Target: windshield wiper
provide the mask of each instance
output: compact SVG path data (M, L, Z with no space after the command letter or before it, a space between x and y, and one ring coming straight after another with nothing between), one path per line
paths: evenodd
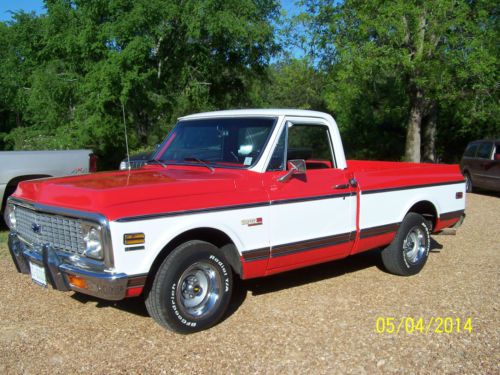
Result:
M206 167L212 172L214 172L214 168L210 166L207 162L203 160L193 156L188 157L184 158L184 161L195 161L201 164Z
M166 164L159 160L155 159L149 159L151 160L147 160L146 164L156 163L159 164L165 168L167 168L167 164Z

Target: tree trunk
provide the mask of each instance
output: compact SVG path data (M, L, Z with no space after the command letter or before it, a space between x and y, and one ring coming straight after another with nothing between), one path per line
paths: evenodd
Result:
M421 125L424 112L424 101L422 91L418 89L415 89L411 96L410 103L411 101L411 107L407 130L404 161L420 162L421 156L420 147L421 149Z
M423 150L424 156L423 158L425 162L436 162L436 153L435 149L437 126L437 110L434 104L432 106L424 128L424 144Z
M424 115L425 108L425 104L423 92L415 83L410 83L407 92L409 96L411 109L408 121L404 160L412 162L421 162L421 129L422 119ZM414 34L414 41L412 51L414 55L413 59L417 67L421 63L424 52L426 29L426 15L425 10L419 17L418 31ZM419 68L414 70L409 82L411 82L419 77ZM408 35L409 40L413 39Z

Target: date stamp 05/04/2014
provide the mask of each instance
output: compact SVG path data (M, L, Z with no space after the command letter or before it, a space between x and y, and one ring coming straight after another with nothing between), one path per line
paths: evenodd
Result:
M413 334L441 334L464 333L472 333L472 318L448 317L442 317L438 316L429 318L417 317L377 317L375 324L375 329L377 333L396 334L402 333Z

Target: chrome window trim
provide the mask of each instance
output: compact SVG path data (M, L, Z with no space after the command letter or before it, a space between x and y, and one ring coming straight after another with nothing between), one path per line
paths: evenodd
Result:
M337 155L331 131L331 125L323 118L319 117L319 118L312 117L302 118L298 118L293 116L285 117L285 124L287 128L287 149L288 147L288 131L290 126L287 126L286 124L289 123L293 126L318 126L325 127L326 129L329 145L330 154L331 160L333 167L329 169L339 169L337 161Z
M91 224L96 224L101 226L101 233L102 243L104 250L104 257L103 264L110 270L114 270L114 260L111 236L110 231L109 222L105 216L101 214L93 213L55 206L50 206L34 202L31 202L13 197L9 197L6 204L11 204L15 206L20 206L40 213L66 217L83 220ZM93 260L90 258L84 258L86 259Z

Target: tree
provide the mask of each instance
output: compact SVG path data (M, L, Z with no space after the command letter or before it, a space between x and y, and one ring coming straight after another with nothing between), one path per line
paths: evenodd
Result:
M298 108L322 111L326 110L326 107L323 96L324 84L324 74L313 66L305 59L294 59L290 58L279 61L271 65L268 70L268 77L259 81L258 88L254 88L255 92L253 101L257 106L264 107Z
M122 108L125 112L132 150L159 142L179 116L190 112L251 105L250 88L266 75L268 62L278 49L274 39L274 23L279 7L277 0L110 0L46 0L47 13L39 16L17 13L12 22L1 24L0 51L0 90L9 89L1 100L0 114L10 125L1 128L7 147L16 149L92 147L108 167L115 166L124 153Z
M339 107L339 101L351 107L360 108L360 104L367 101L366 97L374 96L376 110L385 114L398 112L401 107L406 107L406 113L401 113L406 128L404 160L421 161L421 140L423 127L426 134L424 151L427 158L434 159L436 135L441 133L437 127L448 122L440 116L450 107L459 108L458 102L465 100L474 103L481 122L491 122L497 126L498 91L496 81L498 45L495 41L498 30L497 19L498 8L493 1L424 0L369 1L351 0L336 2L324 0L306 0L301 3L307 8L307 16L303 16L312 35L311 39L318 42L313 48L318 51L321 63L330 73L333 89L330 94L330 107L345 114L346 110ZM472 122L472 115L464 107L459 115L461 129ZM400 98L394 97L393 93L401 94ZM391 89L390 93L381 89ZM384 97L392 98L387 102ZM392 105L395 110L387 108Z

